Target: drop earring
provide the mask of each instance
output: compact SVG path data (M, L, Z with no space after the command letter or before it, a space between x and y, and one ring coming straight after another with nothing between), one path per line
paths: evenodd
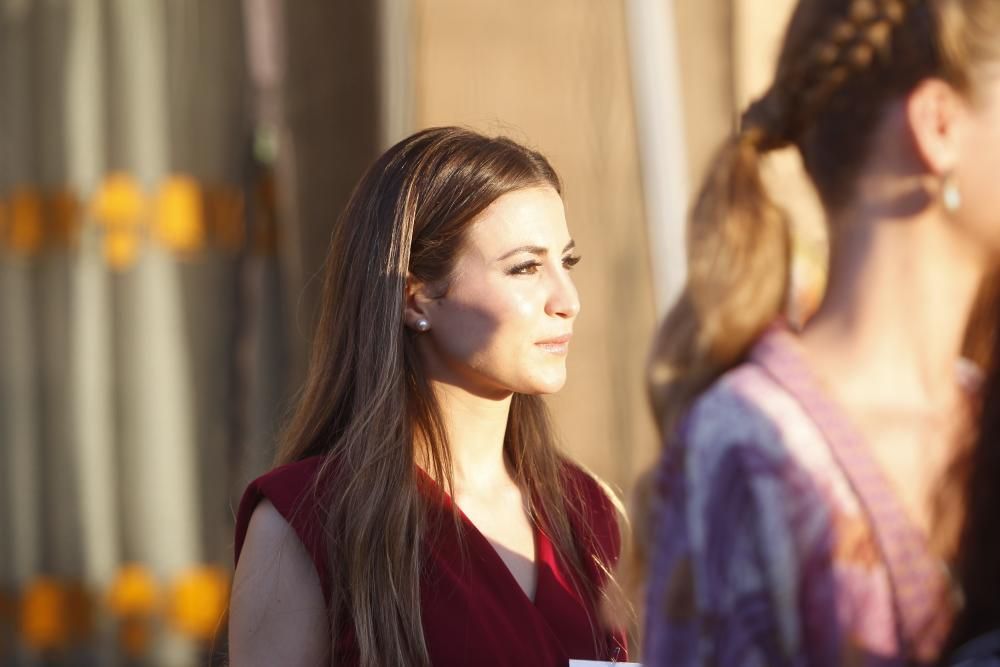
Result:
M941 193L943 206L948 213L954 214L961 208L962 202L962 196L956 180L953 174L949 173L942 179L942 189Z

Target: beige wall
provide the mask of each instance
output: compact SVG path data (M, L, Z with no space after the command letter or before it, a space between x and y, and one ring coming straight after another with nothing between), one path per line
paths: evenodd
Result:
M566 0L480 0L414 0L414 125L459 124L490 132L506 134L540 149L551 159L564 180L569 226L584 258L575 275L583 306L569 363L570 375L566 388L550 400L568 451L611 483L627 489L637 472L649 462L656 445L643 387L643 363L655 324L631 96L623 2Z
M731 39L735 11L732 2L697 0L677 0L674 7L683 92L682 107L686 122L685 135L687 146L689 169L688 181L694 189L703 176L711 156L718 145L732 128L735 121L736 105L735 97L734 46Z

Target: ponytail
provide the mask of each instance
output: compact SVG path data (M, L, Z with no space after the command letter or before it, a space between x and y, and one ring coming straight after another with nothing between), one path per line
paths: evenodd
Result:
M696 397L725 372L741 361L754 341L783 310L790 271L790 234L787 216L772 200L763 181L760 162L765 151L780 144L767 139L768 133L758 126L754 125L729 139L718 151L711 172L702 187L690 216L688 243L688 279L681 296L664 321L655 340L648 376L650 398L662 436L668 444L681 418Z

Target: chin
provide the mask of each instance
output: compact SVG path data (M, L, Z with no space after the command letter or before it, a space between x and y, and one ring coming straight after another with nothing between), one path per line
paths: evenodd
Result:
M538 378L529 384L530 388L526 387L527 390L518 392L521 393L539 395L551 394L559 391L564 387L566 380L565 373L560 376L548 378Z

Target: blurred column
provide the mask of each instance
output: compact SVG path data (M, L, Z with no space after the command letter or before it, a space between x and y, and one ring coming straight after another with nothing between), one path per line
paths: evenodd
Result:
M33 49L31 66L36 89L30 101L35 127L34 153L38 162L37 185L42 214L43 245L37 259L39 274L35 300L38 310L38 342L41 377L40 395L41 456L43 463L43 515L44 519L43 566L46 572L67 579L78 579L80 575L80 541L75 486L75 453L71 446L73 429L70 417L72 386L67 380L69 368L70 310L70 241L72 217L65 162L65 122L66 98L64 56L67 34L68 7L63 3L44 1L35 3L35 28L32 32Z
M75 396L72 371L73 289L78 192L70 184L67 171L68 103L66 47L70 33L71 5L62 1L38 0L32 3L35 17L30 68L33 78L34 93L30 101L35 128L33 141L42 218L43 243L36 261L39 280L36 289L40 380L40 454L42 466L42 490L40 508L43 520L41 565L43 573L57 583L64 605L53 635L61 665L91 664L96 657L91 648L100 644L87 634L86 618L90 599L84 588L83 534L74 418Z
M149 566L160 581L169 581L202 558L201 533L197 476L196 431L193 379L178 266L167 250L150 241L133 267L116 278L117 317L119 461L124 557ZM119 106L112 114L112 166L133 175L145 194L156 193L170 172L165 5L157 0L110 0L113 103ZM192 660L188 645L167 634L162 635L158 661L166 665L184 665Z
M169 160L176 187L196 189L202 206L189 217L170 221L199 230L188 250L175 253L183 306L184 337L191 370L191 403L195 412L196 472L202 520L200 539L206 561L228 568L231 564L232 510L228 485L230 440L242 426L234 423L233 412L245 402L251 378L235 379L231 370L240 353L237 337L243 298L239 274L248 249L256 241L248 231L241 201L250 153L250 115L247 109L247 79L244 55L242 3L238 0L175 0L165 5L166 31L167 104L171 152ZM260 410L273 415L273 405Z
M670 3L676 26L675 33L681 88L678 94L683 108L688 180L690 187L688 200L694 195L717 148L733 129L736 121L735 69L738 64L733 45L734 19L734 0L677 0Z
M5 154L0 179L0 195L7 206L0 260L0 445L0 512L4 513L8 542L0 546L5 553L0 585L19 593L40 572L42 555L42 475L40 417L39 336L35 293L38 276L36 257L41 245L40 213L38 205L37 170L33 142L34 138L32 44L35 16L30 2L0 0L0 140ZM14 659L15 664L30 665L35 663L23 642L18 643Z
M414 131L413 86L413 23L412 0L378 0L378 52L380 97L379 108L380 115L379 134L380 150L385 150Z
M64 133L68 182L81 198L80 227L75 256L71 264L69 362L66 376L73 396L71 405L73 457L75 504L79 518L83 576L87 586L100 597L108 591L120 561L121 536L117 503L119 488L116 462L114 312L109 271L103 257L102 238L88 203L98 190L106 163L107 146L105 124L107 87L104 45L107 34L102 0L76 0L66 4L68 32L63 49L66 64ZM117 641L103 614L97 628L99 635L94 645L96 664L111 665L116 663Z
M227 342L231 345L229 375L232 384L227 475L230 510L229 535L238 502L248 482L272 466L275 454L279 425L291 391L289 365L289 339L300 340L292 331L288 303L297 304L297 289L301 289L301 260L297 229L289 219L297 208L290 191L296 169L286 148L293 142L285 114L285 80L287 69L285 6L278 0L242 0L247 85L247 131L253 145L244 162L242 178L247 234L256 238L269 238L269 229L274 232L273 243L250 243L238 256L233 297L233 328ZM280 185L275 192L275 170L280 168Z
M638 147L641 164L644 200L657 316L662 317L680 293L686 279L686 221L689 195L683 100L673 0L626 0L633 94L637 119Z
M306 357L316 320L321 283L319 277L328 249L332 229L358 179L379 151L380 98L377 12L379 3L332 0L325 2L282 2L284 65L282 112L287 133L281 136L276 161L280 210L282 271L287 277L289 335L292 354L290 368L294 387L303 379Z

